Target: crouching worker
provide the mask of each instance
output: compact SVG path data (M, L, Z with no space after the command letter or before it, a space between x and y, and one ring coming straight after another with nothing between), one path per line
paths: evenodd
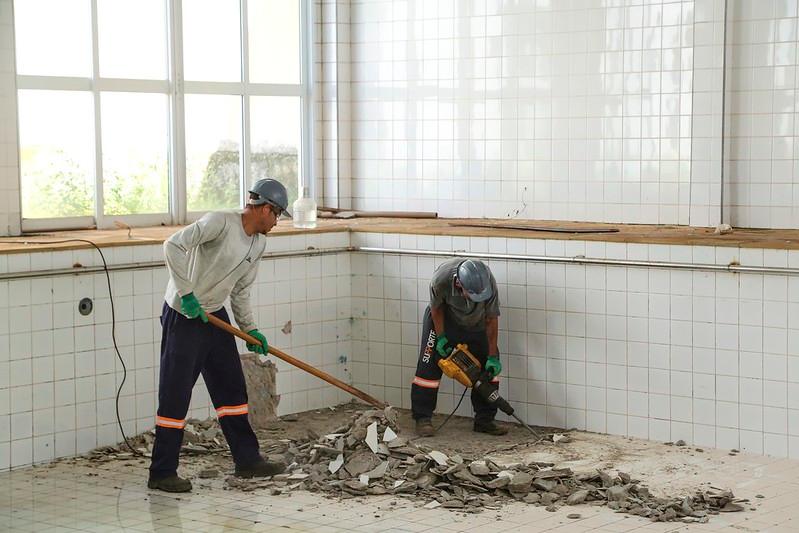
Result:
M437 268L430 283L430 305L425 311L419 359L411 390L412 415L416 422L416 433L421 436L433 436L432 415L435 409L442 372L437 363L439 358L446 358L457 344L467 344L470 351L493 376L492 383L495 388L499 385L496 377L501 371L498 346L498 318L500 314L496 282L488 267L480 260L455 258L444 263ZM471 398L474 411L474 431L496 435L504 435L508 431L494 422L497 409L486 402L473 388Z
M163 245L169 277L161 319L162 331L158 404L154 445L147 487L170 492L188 492L192 487L190 481L177 476L179 456L192 389L198 377L202 374L235 464L235 475L241 477L258 477L275 475L283 471L284 465L267 461L260 455L257 438L248 420L248 401L245 380L236 344L232 335L207 323L206 311L229 323L224 303L229 296L233 314L239 327L262 342L263 346L246 345L250 351L267 354L267 342L254 323L249 294L266 244L266 235L286 211L288 201L285 187L274 179L261 179L252 187L246 209L236 212L212 212L174 234Z

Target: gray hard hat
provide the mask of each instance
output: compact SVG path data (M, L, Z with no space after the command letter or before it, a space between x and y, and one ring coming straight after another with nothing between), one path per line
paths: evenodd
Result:
M247 204L254 205L261 205L268 204L279 209L282 214L290 218L291 216L287 209L288 207L288 198L285 186L277 180L270 178L264 178L255 182L248 192L257 195L259 198L250 198Z
M477 302L482 302L492 297L493 293L493 289L490 270L482 261L478 260L467 259L461 262L458 267L456 276L460 284L466 292L470 300Z

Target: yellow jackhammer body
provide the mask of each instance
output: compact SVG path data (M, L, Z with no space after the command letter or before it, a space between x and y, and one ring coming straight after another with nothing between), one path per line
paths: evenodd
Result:
M497 388L490 384L492 377L489 372L483 369L479 361L469 350L467 344L457 344L447 358L439 359L438 364L444 374L469 388L473 388L491 405L496 407L506 414L514 418L537 438L541 438L538 434L516 415L513 408L499 393Z

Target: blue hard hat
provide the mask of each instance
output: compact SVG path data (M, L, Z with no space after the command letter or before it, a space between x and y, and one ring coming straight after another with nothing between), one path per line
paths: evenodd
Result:
M460 263L457 270L457 279L467 294L470 300L477 302L482 302L492 297L493 293L490 270L482 261L478 260L467 259Z
M277 180L270 178L264 178L255 182L248 192L257 195L259 198L250 198L247 202L251 205L259 205L268 204L279 209L280 213L290 218L292 217L288 211L288 198L285 186Z

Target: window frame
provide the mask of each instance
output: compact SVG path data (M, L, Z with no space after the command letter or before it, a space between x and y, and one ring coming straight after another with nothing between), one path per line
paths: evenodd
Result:
M16 75L17 92L24 90L88 91L93 97L95 166L94 195L94 215L45 218L27 218L21 213L21 228L23 232L94 228L103 229L114 228L116 220L132 226L152 226L190 223L201 217L206 211L188 211L185 138L185 95L190 94L214 94L240 96L242 104L242 116L240 172L240 208L245 204L250 160L250 98L254 96L292 96L300 98L300 129L298 171L298 187L308 186L315 190L312 177L313 125L313 63L312 59L314 24L311 0L299 0L300 84L276 84L250 83L249 78L248 0L239 0L242 80L238 82L219 82L185 81L183 69L182 0L165 0L166 42L168 69L166 80L100 78L98 16L97 0L89 0L91 5L92 51L92 78L37 75ZM169 104L169 133L168 146L169 190L168 213L105 215L104 210L102 132L100 99L103 92L153 93L167 95ZM18 173L22 181L21 160Z

